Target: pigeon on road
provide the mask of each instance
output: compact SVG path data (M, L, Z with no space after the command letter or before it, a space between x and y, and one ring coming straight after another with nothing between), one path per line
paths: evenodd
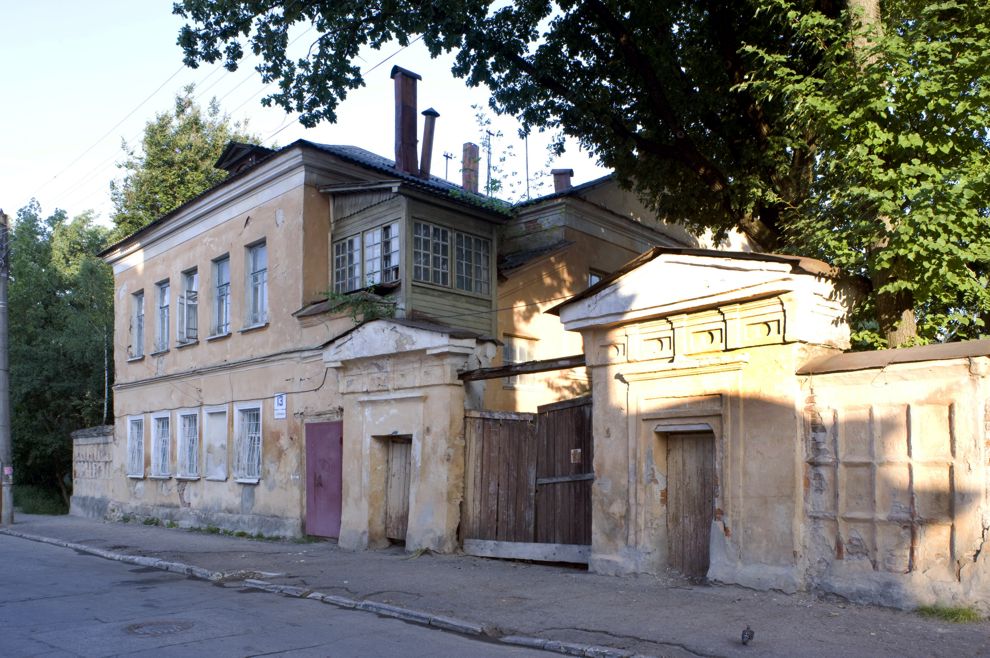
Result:
M747 644L754 639L755 633L748 624L747 626L742 632L741 639L742 645L749 645Z

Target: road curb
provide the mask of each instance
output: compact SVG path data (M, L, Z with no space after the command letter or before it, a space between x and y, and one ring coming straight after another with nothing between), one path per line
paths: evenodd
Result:
M529 636L501 634L495 627L455 618L373 601L351 599L337 595L325 594L301 587L288 585L281 585L254 578L244 578L241 582L246 587L294 598L310 599L345 609L365 611L419 625L471 636L485 636L496 643L531 648L567 655L594 658L649 658L629 651L603 646L564 642ZM69 549L110 560L191 576L214 583L229 582L231 573L219 572L178 562L125 554L58 539L25 533L7 528L0 528L1 534Z

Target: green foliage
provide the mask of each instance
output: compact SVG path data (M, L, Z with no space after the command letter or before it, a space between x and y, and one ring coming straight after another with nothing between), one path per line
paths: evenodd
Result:
M975 609L968 607L952 607L937 605L930 605L928 606L921 606L916 610L919 614L925 617L956 623L971 623L983 621L984 617Z
M786 232L790 249L828 260L848 272L873 278L876 293L905 296L913 301L918 318L918 342L976 337L986 333L985 315L990 308L987 267L990 262L990 142L986 128L990 123L990 24L986 23L990 2L932 4L910 0L887 1L882 34L857 34L866 44L856 53L849 53L847 19L831 21L800 9L799 4L773 0L763 3L772 23L790 25L821 64L810 74L799 72L787 61L764 49L749 48L761 67L744 86L760 99L780 98L788 109L783 116L797 128L794 135L815 134L816 164L810 171L808 195L789 211ZM876 345L885 343L881 335L862 322L859 336Z
M66 505L71 475L71 431L108 422L111 410L113 315L112 272L95 254L107 244L108 230L95 224L89 212L69 221L62 210L44 218L36 201L19 210L11 231L11 279L9 293L10 330L9 334L13 454L16 480L19 484L35 484L61 493Z
M34 485L14 485L13 490L13 498L14 506L23 514L61 515L68 513L68 506L59 494L51 489Z
M122 144L127 158L118 166L125 171L124 179L110 183L114 210L111 217L116 227L112 238L117 240L131 234L220 182L227 176L227 172L213 168L214 164L230 141L257 143L259 138L244 133L242 124L231 122L228 116L222 114L215 99L205 111L194 100L194 86L188 86L176 97L173 110L158 115L146 124L140 150Z
M873 346L898 337L897 325L904 313L917 315L919 341L981 336L988 314L988 114L990 86L990 0L884 1L879 22L864 21L866 0L832 3L807 0L765 0L659 3L648 0L549 2L474 0L399 1L388 3L298 1L274 11L261 0L233 3L181 0L174 11L189 20L178 38L190 66L221 60L233 70L247 47L262 57L261 76L280 85L265 101L300 113L304 126L335 119L337 104L364 81L354 61L361 46L379 47L393 39L405 46L417 34L433 54L457 51L453 71L470 85L485 84L492 90L491 108L518 117L525 129L547 129L573 137L662 215L721 236L738 226L768 249L808 253L835 264L851 277L866 277L874 286L864 305L873 310L872 323L857 309L857 338ZM288 29L313 24L320 36L302 59L291 59L286 51Z
M365 322L377 319L394 317L396 304L394 300L373 293L367 290L360 290L349 293L343 294L332 291L326 292L331 309L335 311L345 313L355 322Z

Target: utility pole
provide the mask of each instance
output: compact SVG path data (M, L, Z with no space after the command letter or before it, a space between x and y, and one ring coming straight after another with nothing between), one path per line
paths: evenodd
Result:
M0 525L8 526L13 524L13 501L12 488L13 474L9 396L8 306L9 258L9 227L7 215L0 208L0 468Z

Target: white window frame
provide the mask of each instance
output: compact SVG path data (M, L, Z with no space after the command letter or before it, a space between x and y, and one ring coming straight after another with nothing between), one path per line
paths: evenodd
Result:
M141 359L144 355L144 343L145 309L144 304L145 300L144 291L140 290L131 294L131 320L130 329L131 343L129 353L129 358L134 359Z
M171 458L172 430L171 415L168 411L151 414L151 472L150 477L154 479L165 479L171 477ZM162 426L163 420L166 431L164 437L159 433Z
M212 315L211 332L212 336L223 336L230 333L230 319L231 315L230 300L230 262L229 253L212 260Z
M362 267L361 260L361 236L357 234L334 242L333 250L334 266L334 292L339 293L344 293L361 288L361 273Z
M588 288L595 285L605 278L606 274L597 270L591 269L588 273Z
M342 294L374 285L399 281L401 277L401 240L398 220L393 220L356 234L345 237L333 243L333 270L334 292Z
M508 365L535 360L538 340L522 336L503 335L502 357L503 365ZM504 379L504 388L517 388L529 386L533 383L533 374L522 374L510 376Z
M455 289L487 296L490 292L491 278L490 270L491 240L461 232L455 232Z
M167 351L169 347L169 322L170 282L166 279L155 284L155 292L156 329L154 351L156 353Z
M398 281L400 277L401 245L399 226L397 221L387 223L377 226L364 232L362 237L364 249L362 263L364 270L364 279L365 285L373 285Z
M228 405L215 405L203 407L202 422L202 429L203 475L207 481L226 481L228 477L228 456L230 411ZM221 424L216 417L218 414L223 414ZM211 460L215 458L220 458L221 462L215 463ZM222 437L221 441L214 441L218 435ZM216 432L218 423L220 427L220 431Z
M252 401L234 404L234 457L233 472L235 481L242 483L255 484L260 481L262 468L263 434L263 406L261 401ZM252 428L246 424L247 414L252 412L257 412L257 430L254 436L248 435Z
M451 229L423 221L415 220L413 230L413 280L445 287L450 287L450 261Z
M177 344L187 344L196 342L198 338L198 299L199 283L198 268L192 268L183 272L181 276L181 288L177 300L178 304L177 329Z
M176 412L177 421L176 425L177 443L176 472L179 479L198 479L200 475L200 455L201 451L200 426L200 413L198 409L181 409ZM192 435L188 431L188 422L192 420Z
M145 440L145 420L143 415L126 416L127 430L127 460L126 465L128 478L143 479L145 475L145 454L144 450ZM136 424L140 429L135 429Z
M245 320L246 328L261 326L267 323L268 319L268 254L266 241L262 240L247 246L245 255L246 289L246 302L247 316Z

